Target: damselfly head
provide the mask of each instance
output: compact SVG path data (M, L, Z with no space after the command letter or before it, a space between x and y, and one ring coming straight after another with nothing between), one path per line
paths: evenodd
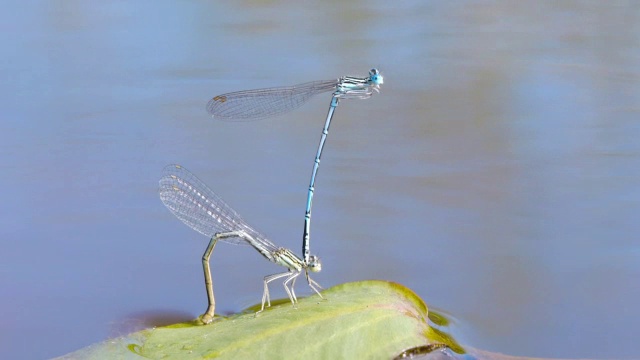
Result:
M316 256L314 255L310 255L309 260L309 262L307 266L307 269L312 272L320 272L321 270L321 263L320 259Z
M383 81L383 77L380 73L378 69L374 68L370 70L369 74L370 76L370 80L373 84L378 86L384 83Z

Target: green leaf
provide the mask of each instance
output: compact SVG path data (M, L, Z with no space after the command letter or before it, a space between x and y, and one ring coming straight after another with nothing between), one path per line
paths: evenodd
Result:
M464 351L449 335L428 325L428 310L423 301L409 289L399 284L381 281L363 281L335 286L322 292L324 300L316 295L301 299L295 308L289 301L273 306L258 314L252 312L217 318L209 325L201 325L196 321L146 330L85 348L67 355L63 358L103 359L110 358L138 359L143 357L152 359L167 358L191 359L210 358L230 359L247 358L308 358L393 358L404 350L434 343L443 343L456 352Z

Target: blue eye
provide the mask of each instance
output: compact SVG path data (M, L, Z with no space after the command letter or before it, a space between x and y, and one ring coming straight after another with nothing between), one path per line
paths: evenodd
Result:
M372 68L369 73L369 80L373 83L377 85L379 85L383 84L383 78L378 69L374 68Z

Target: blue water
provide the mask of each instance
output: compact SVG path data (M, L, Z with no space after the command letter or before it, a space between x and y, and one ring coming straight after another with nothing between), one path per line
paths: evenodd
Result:
M323 259L323 271L314 278L324 286L365 279L385 279L408 285L430 305L455 316L454 335L460 342L480 349L512 355L563 358L638 358L637 325L640 320L640 124L640 13L634 3L569 1L553 2L350 1L312 6L297 2L154 2L8 1L0 15L0 77L0 156L4 169L0 181L0 358L52 358L129 331L152 316L177 319L197 316L207 308L200 259L208 241L176 220L164 207L157 196L157 182L166 163L181 163L205 181L250 223L278 244L300 252L306 192L315 152L330 98L319 98L283 117L244 123L217 122L206 115L205 104L212 97L223 92L352 75L363 76L374 66L386 77L381 93L366 101L343 101L337 110L318 175L311 235L311 250ZM262 276L281 270L248 248L223 244L211 256L218 313L235 312L260 300ZM286 296L276 285L273 296Z

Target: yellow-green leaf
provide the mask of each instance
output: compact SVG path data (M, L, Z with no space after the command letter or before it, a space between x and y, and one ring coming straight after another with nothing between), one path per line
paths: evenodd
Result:
M217 318L209 325L200 325L197 321L146 330L89 347L67 355L63 358L101 359L105 358L196 359L206 358L233 359L245 358L256 359L264 358L271 359L349 358L384 359L393 358L404 350L434 343L443 343L455 351L462 352L462 348L447 334L428 325L428 308L417 295L402 285L381 281L363 281L335 286L322 292L324 300L316 295L301 299L295 307L286 302L274 306L257 315L252 312Z

